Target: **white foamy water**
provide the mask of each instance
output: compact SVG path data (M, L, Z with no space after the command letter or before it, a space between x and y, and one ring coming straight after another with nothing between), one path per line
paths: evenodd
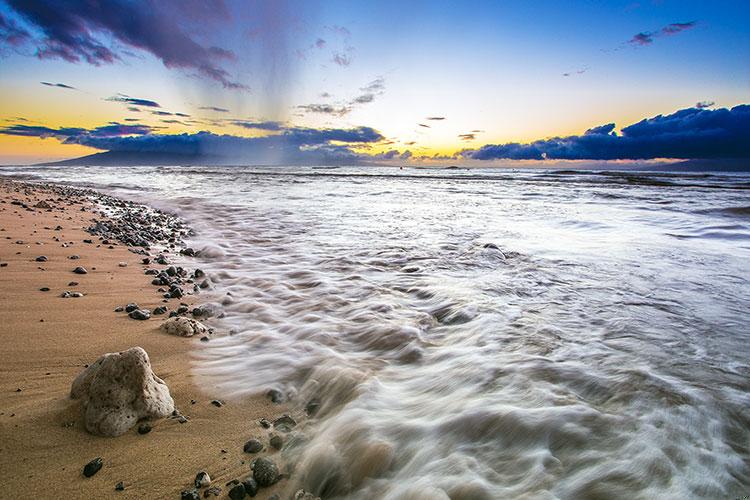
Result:
M281 390L300 414L311 401L319 411L299 429L282 455L295 468L290 482L327 498L470 499L497 498L734 498L750 494L750 180L747 176L602 173L280 168L64 168L16 170L48 179L89 185L177 212L197 231L191 246L205 250L197 265L207 271L215 287L206 297L225 314L210 321L220 330L236 332L197 347L195 370L229 398Z

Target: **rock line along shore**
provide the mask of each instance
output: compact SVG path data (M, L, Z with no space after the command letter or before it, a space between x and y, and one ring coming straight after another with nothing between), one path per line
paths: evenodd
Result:
M173 258L188 260L196 253L180 244L190 230L173 216L92 191L51 184L35 184L0 178L0 338L4 361L0 367L0 469L5 473L4 492L14 498L177 498L194 493L203 497L238 495L241 483L253 477L251 462L260 457L255 473L270 485L257 491L256 499L295 496L284 491L286 473L279 448L279 436L263 426L288 413L288 408L261 395L240 400L221 400L217 387L208 387L191 374L191 353L215 333L200 326L186 325L187 318L200 317L197 295L210 287L210 278L195 269L189 271L172 263ZM147 351L154 373L168 385L176 410L167 418L143 421L116 437L100 437L86 431L80 400L70 399L71 383L85 368L106 353L118 353L137 346ZM279 476L268 479L273 471L264 458L279 466Z

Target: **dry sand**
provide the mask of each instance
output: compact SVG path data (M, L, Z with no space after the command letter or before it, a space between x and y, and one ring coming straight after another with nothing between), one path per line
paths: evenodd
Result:
M139 322L112 310L133 301L152 310L162 299L143 272L142 258L121 245L109 249L83 230L96 214L90 202L68 204L42 187L31 190L24 184L0 179L0 263L8 264L0 268L0 341L2 356L0 367L0 464L5 498L178 498L181 490L191 488L196 472L206 470L226 498L228 481L248 477L252 455L242 452L243 443L253 436L268 444L268 432L257 423L261 417L273 419L286 410L260 396L252 400L228 401L222 408L210 404L217 396L210 387L200 386L191 374L191 350L202 348L199 339L169 336L157 329L166 315ZM77 373L104 353L119 351L139 345L148 352L155 373L168 384L177 408L190 419L182 425L175 418L152 421L153 431L142 436L136 432L137 426L118 438L95 437L84 430L80 403L69 398L70 385ZM82 466L95 457L103 457L105 466L92 478L82 476ZM32 206L42 199L51 199L52 209L28 209L9 203L15 198ZM274 488L262 490L256 498L265 498L284 487L284 480ZM84 292L82 298L60 298L64 290ZM78 276L71 271L77 266L84 266L90 273ZM47 255L48 262L35 262L36 256ZM126 490L115 491L115 484L122 481ZM171 299L169 306L173 310L179 301ZM80 255L80 260L69 260L72 254ZM84 239L94 239L94 244L83 244ZM80 282L79 286L67 286L70 281ZM118 262L128 262L128 267L119 267Z

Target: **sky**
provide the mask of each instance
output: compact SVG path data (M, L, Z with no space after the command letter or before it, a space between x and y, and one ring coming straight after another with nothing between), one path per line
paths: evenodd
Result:
M103 151L124 151L224 155L250 163L322 163L337 161L441 162L515 160L601 160L667 158L750 158L750 86L750 1L559 1L425 2L154 0L0 0L0 164L23 164L77 157Z

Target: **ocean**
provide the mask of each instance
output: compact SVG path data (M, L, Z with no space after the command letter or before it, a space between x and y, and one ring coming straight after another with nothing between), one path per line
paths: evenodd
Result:
M89 187L176 213L196 231L188 244L201 252L197 263L210 277L213 289L199 296L218 312L210 325L227 334L196 346L191 370L228 400L275 390L311 419L295 431L283 456L295 468L292 481L327 498L479 499L486 498L734 498L750 494L750 176L745 174L474 169L401 169L385 167L29 167L3 168L0 173Z

